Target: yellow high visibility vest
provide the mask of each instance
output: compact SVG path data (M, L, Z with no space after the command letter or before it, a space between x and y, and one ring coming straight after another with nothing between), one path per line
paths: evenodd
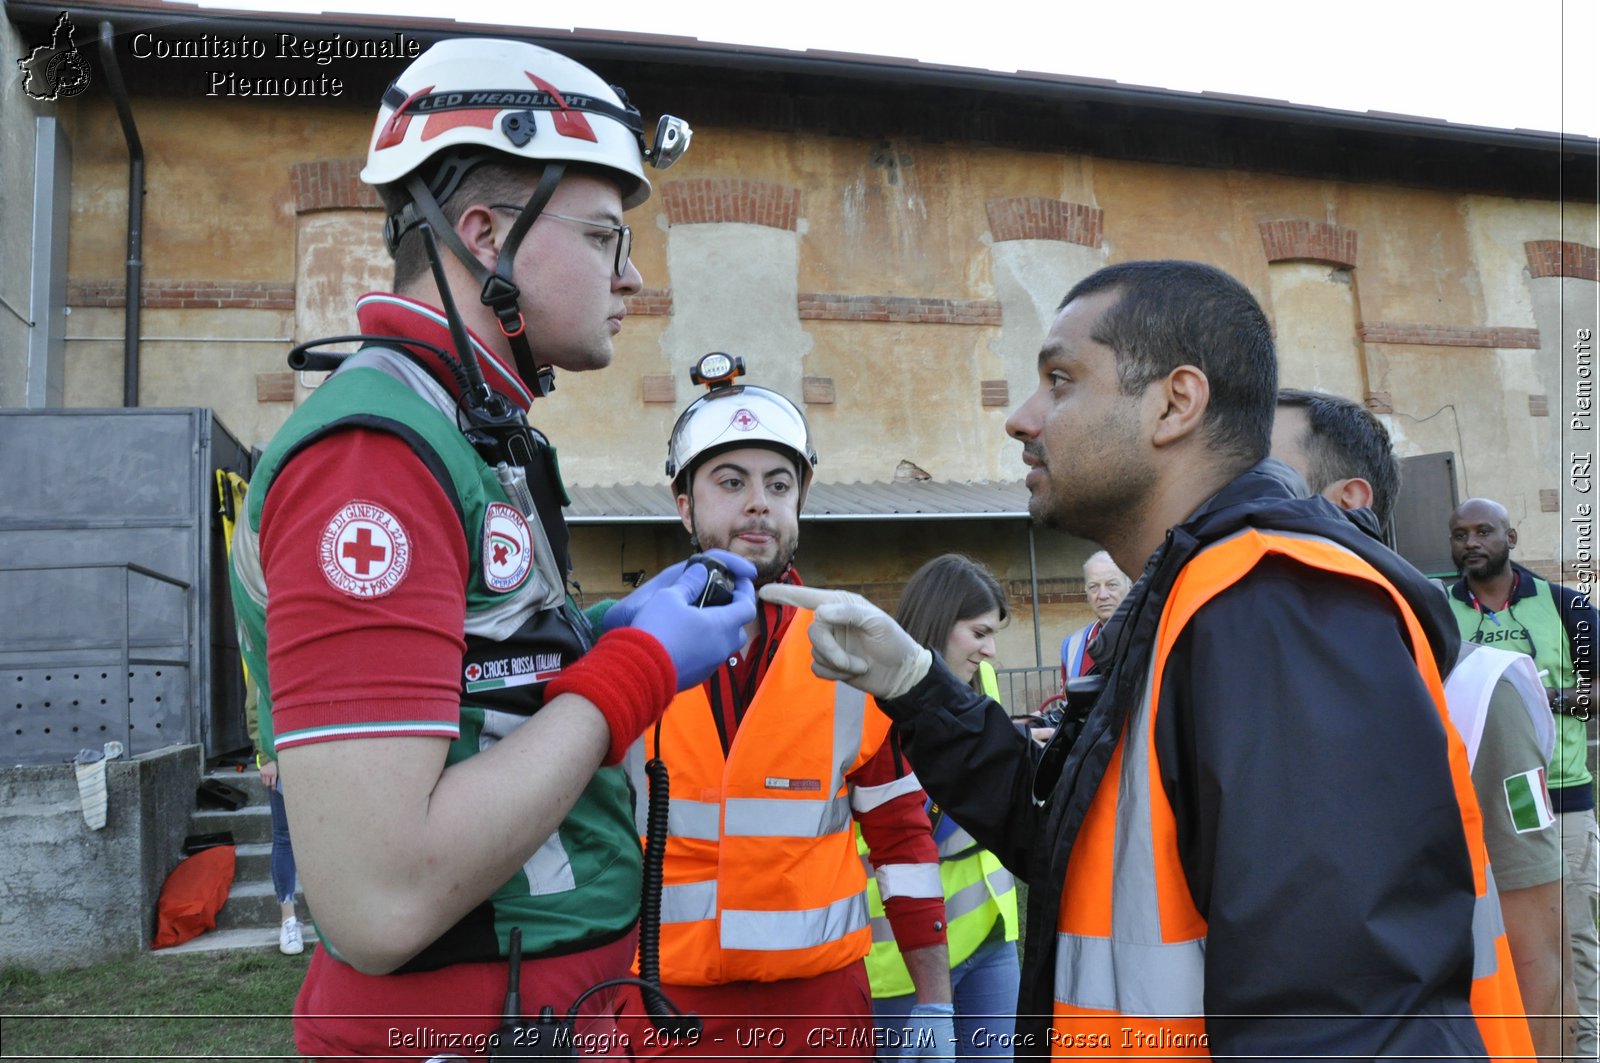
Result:
M960 826L943 822L936 824L935 835L940 854L940 872L946 907L948 952L952 968L968 959L991 935L997 921L1004 921L1005 941L1017 941L1019 916L1014 878L993 853L982 849ZM858 851L868 875L867 900L872 932L872 947L866 962L874 998L891 998L913 993L914 986L887 918L875 876L858 831ZM978 668L985 695L998 702L998 683L993 667L984 661ZM935 807L929 815L940 815Z

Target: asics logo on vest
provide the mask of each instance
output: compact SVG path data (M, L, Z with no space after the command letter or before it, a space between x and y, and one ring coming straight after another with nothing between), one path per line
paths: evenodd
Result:
M1512 629L1503 630L1484 630L1474 633L1469 641L1483 645L1497 645L1505 643L1519 643L1527 646L1529 642L1526 630Z
M407 575L411 558L410 539L404 527L394 515L379 505L354 499L336 512L325 526L319 540L319 560L324 576L337 591L356 598L377 598L391 593Z

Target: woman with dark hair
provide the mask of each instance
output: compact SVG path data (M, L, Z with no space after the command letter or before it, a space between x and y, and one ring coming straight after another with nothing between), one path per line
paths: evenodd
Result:
M1018 918L1015 882L999 861L931 802L928 809L940 855L940 871L946 903L948 943L959 1055L965 1058L1010 1058L1020 973L1017 952ZM1009 617L1005 595L998 581L981 563L953 552L934 558L918 569L907 584L895 619L909 635L938 654L953 673L998 701L998 690L991 660L995 653L995 634ZM915 998L912 984L889 930L875 880L868 880L874 942L867 962L874 998L875 1022L886 1034L880 1058L893 1055L894 1043L887 1033L904 1029Z

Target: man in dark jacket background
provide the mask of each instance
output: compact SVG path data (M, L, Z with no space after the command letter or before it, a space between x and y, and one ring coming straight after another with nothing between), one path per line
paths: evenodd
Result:
M1097 271L1067 294L1039 355L1039 386L1006 425L1022 445L1034 521L1101 543L1125 572L1143 574L1093 650L1107 686L1082 721L1036 752L993 702L970 692L868 602L844 593L785 587L762 595L815 609L816 671L870 691L900 724L924 786L957 821L1031 884L1020 1007L1018 1053L1481 1057L1485 1048L1471 1006L1483 846L1461 742L1445 724L1438 677L1455 658L1459 639L1440 595L1404 562L1359 531L1280 463L1266 461L1277 387L1270 326L1250 293L1224 272L1193 262L1132 262Z

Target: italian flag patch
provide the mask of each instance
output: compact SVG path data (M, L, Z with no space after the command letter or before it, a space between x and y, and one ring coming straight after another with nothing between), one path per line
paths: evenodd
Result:
M1508 807L1513 824L1517 833L1537 832L1553 824L1555 818L1550 808L1546 785L1544 769L1538 769L1506 778L1503 783Z

